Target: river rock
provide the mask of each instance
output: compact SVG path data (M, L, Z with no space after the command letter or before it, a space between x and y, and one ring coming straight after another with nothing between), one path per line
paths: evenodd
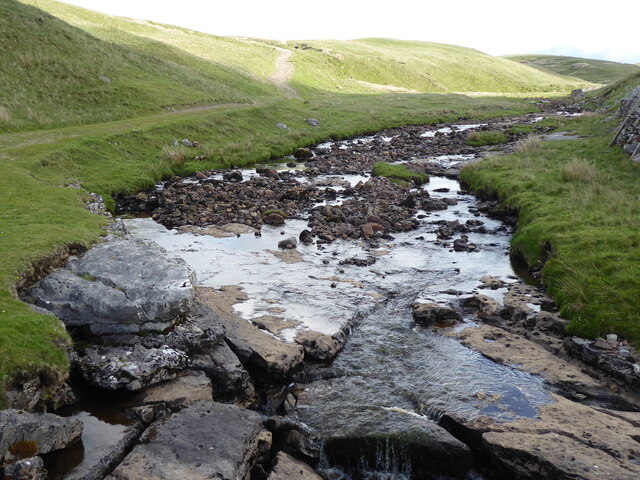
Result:
M213 401L212 390L212 381L201 371L184 371L175 378L164 383L157 384L145 390L132 399L132 404L143 405L163 404L172 409L176 409L183 408L193 403L200 401Z
M243 181L243 177L241 172L237 170L227 172L223 173L223 178L225 181L232 182L241 182Z
M561 388L564 394L572 398L582 398L586 397L617 405L626 405L623 400L575 366L565 360L554 355L541 346L518 335L510 333L500 328L487 325L481 325L454 332L450 331L445 334L458 339L464 344L497 362L509 365L520 365L523 370L541 376L548 382Z
M79 258L70 260L66 269L61 269L46 277L30 289L29 296L32 302L55 313L69 327L81 328L94 335L115 334L161 331L171 325L176 318L189 310L193 303L195 277L183 261L169 258L161 247L151 242L141 242L129 239L116 239L97 246Z
M249 365L269 377L281 378L286 376L301 364L304 358L304 350L302 346L292 343L285 342L262 330L233 313L233 305L239 301L246 299L246 295L239 289L231 287L218 290L207 288L198 288L197 294L199 301L209 306L219 317L226 330L226 341L234 352L245 366Z
M10 459L28 458L38 454L43 454L65 448L78 440L82 433L82 422L78 420L60 417L53 414L42 414L30 413L20 410L7 409L0 411L0 463Z
M445 323L453 321L459 321L463 319L460 314L454 306L448 302L439 302L418 300L413 304L412 311L413 317L416 322L426 325L430 325L440 323Z
M449 416L443 420L452 428L461 427L458 431L465 441L483 451L497 468L501 478L512 478L535 480L544 478L563 479L588 479L630 480L640 478L640 465L638 452L637 433L640 426L640 412L621 412L594 408L576 403L565 398L552 394L553 401L539 408L538 417L531 419L523 418L513 422L494 422L484 417L473 420L454 420Z
M46 480L47 476L47 472L44 467L44 463L41 457L32 457L18 460L12 463L8 463L4 465L4 478L7 480Z
M475 313L479 318L486 319L495 314L499 310L500 306L498 302L492 298L485 295L476 294L470 297L463 298L461 301L461 305L466 309L468 309Z
M133 348L125 347L105 347L101 346L85 348L73 356L74 365L81 371L83 377L89 384L108 390L125 389L131 391L137 391L154 384L174 378L181 371L189 366L189 358L184 352L164 346L159 348L147 348L136 344Z
M365 400L358 401L357 381L346 379L327 380L307 384L298 394L295 418L310 429L312 434L322 443L324 451L323 456L331 466L340 466L359 477L365 465L369 471L395 471L401 474L411 472L412 478L431 478L439 474L464 477L474 463L469 448L431 420L408 411L381 406L364 404Z
M236 355L226 343L222 341L207 353L200 354L192 358L192 364L193 368L202 370L212 380L213 396L217 402L233 403L246 408L254 407L257 403L255 389L250 376Z
M283 225L285 220L283 216L279 214L275 213L271 213L263 217L265 223L269 224L274 226Z
M297 159L308 159L313 157L313 152L308 148L298 148L294 153L294 157Z
M609 350L597 349L596 342L576 337L567 337L564 341L564 346L569 353L587 364L595 367L604 372L608 375L621 380L640 393L640 356L629 348L616 344L610 346L614 347Z
M278 454L274 462L274 466L268 480L323 480L310 466L303 462L296 459L290 455L281 451Z
M256 461L271 447L271 434L263 429L262 417L256 412L230 405L213 402L198 402L151 425L142 437L140 442L108 478L114 480L164 479L169 480L181 479L200 480L213 478L223 480L247 480Z
M285 239L278 242L278 248L283 249L292 249L297 247L297 239L294 237L289 237Z

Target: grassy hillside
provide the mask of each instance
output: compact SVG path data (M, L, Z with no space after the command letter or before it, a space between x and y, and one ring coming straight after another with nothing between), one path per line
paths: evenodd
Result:
M545 72L551 72L565 76L569 76L595 83L608 84L622 79L631 74L640 72L640 66L636 65L608 61L565 56L543 55L514 55L504 57L538 69Z
M296 68L294 85L302 91L312 88L334 93L384 92L389 90L448 93L453 92L492 92L517 93L564 92L587 82L562 77L552 73L545 72L501 58L489 56L474 49L434 43L401 41L385 39L362 39L350 41L311 41L289 42L289 46L295 49L294 63Z
M112 25L104 23L104 39L97 38L94 32L75 27L37 8L11 0L3 0L0 4L0 69L3 87L0 91L0 132L106 121L174 108L234 102L251 102L253 98L276 93L273 86L242 71L208 61L165 43L148 41L115 29ZM73 11L80 15L88 11L52 2L32 2L50 8L53 13ZM121 38L121 43L114 42L115 35ZM262 52L259 46L254 52Z

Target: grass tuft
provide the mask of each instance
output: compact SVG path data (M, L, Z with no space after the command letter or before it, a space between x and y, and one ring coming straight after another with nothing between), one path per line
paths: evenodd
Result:
M373 175L388 178L402 182L410 182L418 185L422 185L428 181L428 175L417 173L413 171L406 166L401 164L391 164L384 162L378 162L373 165Z
M521 139L516 142L516 151L523 155L532 154L540 150L542 145L542 137L538 135L529 135Z
M495 145L505 143L507 142L507 136L503 132L497 131L479 131L477 132L472 132L468 134L466 142L469 145L476 147L490 145Z
M597 182L600 174L594 162L585 159L574 157L561 169L561 177L565 182L569 182L585 184L593 184Z

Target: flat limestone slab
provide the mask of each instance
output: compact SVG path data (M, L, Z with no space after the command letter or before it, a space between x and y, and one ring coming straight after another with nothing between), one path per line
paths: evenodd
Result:
M25 451L30 450L29 456L47 453L65 448L79 439L83 428L82 422L76 419L63 418L53 414L44 414L28 413L23 410L0 410L0 463L15 454L19 457L25 456Z
M95 247L82 256L68 261L67 268L58 270L34 285L29 292L30 301L38 306L51 311L64 321L67 326L86 328L92 335L120 334L155 331L161 331L171 324L177 317L189 311L193 304L195 276L182 260L170 258L164 249L152 242L143 242L125 238L106 242Z
M538 420L524 419L511 423L486 425L481 441L496 464L503 467L509 472L518 472L518 478L528 479L551 478L578 478L585 479L634 480L640 478L640 451L637 437L640 430L640 413L627 413L621 416L618 412L602 411L576 403L555 395L556 403L541 407Z
M280 450L276 458L276 464L267 480L323 480L310 466L303 462Z
M112 480L174 480L179 479L202 480L215 478L221 480L238 480L247 479L257 456L270 448L271 441L270 434L264 430L262 418L258 413L231 405L212 402L199 402L153 424L142 437L140 442L108 478Z
M226 287L220 290L201 287L197 289L197 299L206 305L216 313L226 330L226 337L237 355L244 364L248 363L270 376L279 377L285 376L292 370L301 364L304 358L304 350L302 346L296 344L283 341L274 336L269 334L233 313L233 305L246 298L245 294L237 287Z

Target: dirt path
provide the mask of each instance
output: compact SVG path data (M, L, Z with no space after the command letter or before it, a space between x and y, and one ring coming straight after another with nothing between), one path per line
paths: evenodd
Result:
M162 125L166 122L174 121L176 116L185 115L183 116L196 115L202 112L226 112L254 107L258 105L254 103L243 104L235 103L206 105L174 110L155 114L94 124L69 126L56 129L22 132L0 135L0 157L2 152L7 150L39 144L63 142L70 139L82 136L91 136L122 133L134 129L139 129Z
M299 99L301 98L296 90L288 84L293 79L294 70L294 66L291 60L293 53L292 51L278 47L274 47L280 52L276 60L276 69L271 77L271 81L289 98L295 98Z

